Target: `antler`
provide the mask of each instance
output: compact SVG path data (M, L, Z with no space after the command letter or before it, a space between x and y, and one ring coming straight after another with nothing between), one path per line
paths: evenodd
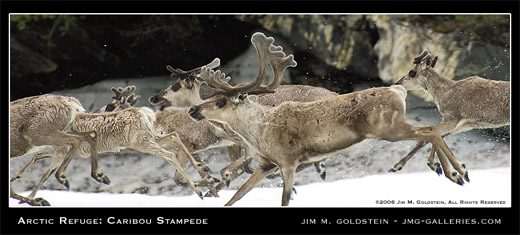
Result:
M172 73L171 76L173 79L179 78L182 80L187 79L185 78L191 77L195 74L201 72L202 67L206 66L207 67L212 69L216 68L220 66L220 59L216 57L213 61L206 65L192 69L188 71L185 71L181 69L175 69L169 65L167 65L166 69Z
M413 62L414 64L418 64L421 63L421 62L425 56L426 56L431 53L427 52L429 51L425 49L418 57L415 57Z
M280 84L282 75L285 69L290 66L294 67L297 64L292 55L286 57L282 47L273 45L274 38L270 37L267 37L262 33L257 32L251 36L251 41L257 52L259 64L259 70L257 76L252 82L239 84L235 86L231 86L229 83L230 77L226 77L225 74L220 71L213 71L209 68L203 67L200 74L201 77L206 83L201 84L199 94L202 100L207 99L216 95L223 94L230 96L243 92L249 92L253 94L268 93L272 93L276 87ZM268 64L271 64L274 72L273 80L266 86L262 86L261 84L266 78Z
M128 108L122 106L133 106L138 101L140 97L139 95L135 96L132 94L136 89L137 88L133 85L124 88L120 87L117 88L113 87L110 89L116 94L112 97L115 101L120 103L118 105L122 108Z
M424 62L425 62L426 66L429 67L433 68L437 62L438 56L435 56L432 60L432 55L427 51L429 50L425 50L417 57L415 57L413 63L417 65L416 66Z
M134 106L137 101L139 100L140 96L141 95L136 95L134 98L134 94L133 94L128 97L128 98L124 100L123 104L129 104L130 106Z
M116 100L118 100L129 95L130 94L134 91L135 91L136 88L133 84L132 86L128 86L124 88L120 87L117 88L117 89L114 87L111 88L112 92L115 94L112 98Z
M261 85L256 89L247 93L251 94L258 94L270 92L274 91L275 88L279 86L282 80L283 74L286 68L291 67L296 67L297 63L294 59L294 55L289 55L289 56L279 59L274 59L274 60L270 62L270 64L273 70L274 74L273 80L269 84L265 86Z

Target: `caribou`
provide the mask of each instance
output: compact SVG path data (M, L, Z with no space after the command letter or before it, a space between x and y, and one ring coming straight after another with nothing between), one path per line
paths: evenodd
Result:
M406 122L405 115L406 106L405 101L407 93L404 87L397 85L389 87L375 88L326 98L310 102L285 102L275 107L265 107L252 100L249 96L267 93L273 93L276 86L272 83L266 86L261 84L266 78L266 73L260 72L252 82L238 84L234 86L229 84L230 77L218 70L202 67L200 75L205 82L201 84L200 95L202 100L210 99L202 104L190 107L188 113L196 121L207 120L218 122L236 132L259 157L259 165L247 181L225 206L230 206L240 199L265 177L279 168L283 179L282 206L288 206L296 170L300 164L316 162L337 155L365 139L377 139L390 141L415 140L431 142L439 156L447 178L460 185L465 183L460 175L467 176L467 172L454 156L433 125L416 127ZM282 68L295 67L297 64L292 55L287 56L275 47L268 47L270 52L266 58L269 62L276 61L282 64ZM265 41L271 45L275 40L271 37ZM457 172L450 170L450 162ZM261 63L259 67L266 66Z
M408 90L424 90L432 95L434 101L439 111L442 115L442 120L437 127L438 131L442 137L475 129L497 128L510 124L510 82L504 81L495 81L486 79L476 76L472 76L458 81L454 81L446 78L434 70L438 57L434 57L425 49L418 57L414 58L414 65L407 75L403 76L396 84L404 86ZM394 165L390 172L398 171L402 169L408 160L410 160L414 154L427 143L419 141L409 154ZM443 170L439 167L439 163L434 163L433 149L428 160L428 165L431 169L441 175Z

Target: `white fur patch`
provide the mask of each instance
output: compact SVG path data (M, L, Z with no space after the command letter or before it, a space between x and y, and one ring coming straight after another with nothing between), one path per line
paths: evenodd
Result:
M401 100L404 108L405 113L406 111L406 101L405 101L407 96L407 92L405 88L403 86L399 85L393 85L388 89L396 93Z
M147 107L141 107L137 110L139 110L139 112L143 114L147 119L142 121L145 123L150 127L151 127L153 131L153 127L156 120L155 118L155 114L152 109L151 109Z
M209 149L223 147L234 145L235 143L226 139L221 139L223 140L218 141L203 149L197 150L192 153L195 154L205 151Z
M45 151L49 151L53 148L49 145L45 145L41 146L34 146L30 148L27 152L22 155L23 156L35 153L37 153Z
M72 123L75 119L78 112L80 113L84 113L86 111L79 101L77 99L73 98L70 97L70 102L67 103L70 105L71 111L70 120L66 127L63 129L66 131L71 131L71 127Z
M324 154L311 157L309 157L307 161L303 162L304 163L321 161L322 160L340 155L349 153L350 152L357 149L362 148L371 142L375 140L367 138L358 143L352 145L344 149L339 150L332 152Z

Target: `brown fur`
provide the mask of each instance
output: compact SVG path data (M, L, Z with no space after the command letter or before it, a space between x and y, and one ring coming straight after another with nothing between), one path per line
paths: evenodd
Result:
M85 111L85 110L76 98L61 96L47 94L44 95L28 97L17 100L10 103L10 158L23 156L33 152L42 151L47 145L54 150L59 148L62 149L63 159L71 159L73 154L79 147L82 142L89 148L94 148L94 142L90 136L91 132L80 133L76 132L70 132L72 122L76 116ZM11 196L32 205L48 205L48 202L40 198L35 200L34 197L39 187L48 177L59 163L56 159L50 168L48 168L42 177L39 184L28 197L24 197L17 194L11 190ZM59 177L64 168L60 167L56 175L61 184L66 184L66 178ZM16 174L10 179L12 181L20 177L22 174ZM97 153L92 153L92 156L97 157ZM38 158L34 157L30 164ZM46 154L41 152L40 156ZM26 171L25 167L22 171Z
M457 183L462 184L462 178L450 172L446 156L458 172L466 177L467 173L458 163L433 126L421 127L415 127L407 123L405 119L405 102L406 92L402 86L393 86L389 88L374 88L366 90L305 103L285 102L274 108L267 108L248 99L239 103L232 103L233 97L220 97L191 109L191 116L196 119L206 118L210 120L228 124L231 128L242 136L262 158L261 163L250 178L226 205L231 205L238 200L265 176L279 166L284 182L284 189L282 199L282 205L288 205L294 179L294 173L299 164L318 161L333 156L338 152L356 144L365 139L378 139L392 141L396 141L408 139L417 139L432 142L443 163L443 167L447 172L446 177ZM214 104L222 99L227 99L226 106L220 108Z
M457 81L450 80L437 73L429 62L431 55L425 50L417 60L413 70L416 74L415 76L405 75L398 83L403 85L408 90L416 90L421 89L425 90L432 95L434 101L443 117L441 122L437 127L440 133L443 137L449 135L476 129L496 128L510 124L510 82L502 81L494 81L475 76L470 77ZM404 158L397 163L390 171L396 171L401 170L408 160L421 148L426 144L420 141L413 150ZM433 154L430 154L429 165L434 171L433 160Z
M208 65L190 70L194 74L178 69L168 68L172 73L172 77L182 77L189 73L193 77L198 76L204 80L204 83L197 79L184 78L176 81L168 87L149 99L151 103L160 107L171 105L175 107L184 107L201 104L206 97L227 92L237 92L240 90L246 90L253 94L261 94L250 99L255 99L261 104L270 108L275 107L286 101L304 102L317 100L323 98L337 95L337 94L322 88L318 88L306 86L279 86L279 89L273 90L280 84L283 73L287 67L293 67L297 65L292 55L286 56L281 47L273 45L274 39L261 33L254 33L251 38L251 42L257 50L259 61L259 70L257 76L252 83L233 86L229 85L229 77L219 71L209 70L219 66L220 60L216 59ZM253 156L248 149L245 157L240 157L240 146L249 148L248 144L225 124L214 122L209 122L214 128L214 136L227 139L237 143L227 148L229 153L238 153L238 156L230 155L232 163L220 171L224 181L210 191L214 196L223 186L244 172L241 169L242 163L248 160ZM273 69L273 79L267 86L261 85L262 81L266 78L268 65ZM324 179L324 175L321 165L318 162L315 167ZM213 136L206 135L207 138L213 139ZM260 93L271 92L270 94L262 94ZM197 134L193 132L189 134ZM208 86L209 83L212 87Z
M228 146L228 150L232 163L220 171L223 181L209 192L206 196L216 196L222 188L244 172L241 163L247 161L251 154L244 157L240 157L240 146L247 146L240 137L220 123L207 121L195 122L189 117L185 109L167 108L162 112L157 112L156 130L166 133L176 131L183 142L190 152L196 151L198 152L215 145L215 143L227 140L231 141L239 145L234 145ZM338 94L323 88L298 85L288 85L284 86L279 86L274 93L262 94L250 98L267 107L274 107L286 101L305 102L317 100L328 97L336 96ZM162 91L163 97L157 97L154 99L164 99L168 101L172 104L188 104L198 99L198 89L200 86L200 81L195 81L194 86L191 90L186 89L186 85L182 85L180 89L174 92L171 88L171 86Z
M175 166L177 170L184 178L189 186L201 197L202 193L195 185L184 171L177 159L176 154L161 147L158 143L170 139L182 149L187 155L191 156L176 136L171 137L176 133L165 133L162 135L157 134L154 127L155 121L155 113L148 108L136 108L132 107L120 111L94 114L88 114L84 113L78 114L72 123L71 127L73 131L84 132L95 131L97 134L95 151L92 151L86 144L81 144L78 149L74 152L74 156L85 157L91 157L92 163L91 174L93 178L100 182L107 183L111 183L103 173L98 170L97 161L97 155L93 159L91 153L117 152L123 149L130 148L141 152L151 154L163 158ZM55 148L53 152L45 154L56 157L54 167L61 163L60 168L66 169L71 160L62 159L63 148Z

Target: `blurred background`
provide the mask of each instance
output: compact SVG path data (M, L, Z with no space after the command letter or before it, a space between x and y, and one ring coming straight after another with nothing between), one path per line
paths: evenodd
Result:
M111 101L110 86L137 85L136 94L143 96L136 106L149 106L148 97L172 83L165 65L186 70L208 63L216 57L221 59L221 69L232 77L233 82L249 81L255 76L257 67L256 53L250 42L250 35L259 31L275 38L275 45L282 45L286 54L293 54L299 66L286 70L284 84L303 84L323 87L341 94L376 86L386 86L397 81L411 69L413 58L426 48L439 58L435 69L445 77L456 80L475 75L494 80L510 80L510 15L500 15L10 15L10 100L47 93L76 96L88 111L92 112ZM88 159L75 159L67 171L72 190L164 194L191 193L189 189L176 185L171 178L175 169L162 159L146 156L130 149L116 154L101 154L100 169L113 180L110 186L99 184L90 178L89 169L90 165ZM466 163L469 169L510 166L509 127L492 130L476 130L446 138L446 142L453 150L458 159ZM334 157L324 163L328 169L327 180L385 173L416 144L412 141L400 144L376 141L345 156ZM407 117L411 123L419 125L438 124L441 118L430 97L423 92L411 92L407 99ZM33 171L14 183L16 191L30 190L36 185L42 173L50 163L50 158L35 163ZM224 149L208 151L203 159L212 167L214 177L219 176L218 172L229 160ZM423 148L401 172L429 171L426 162L429 148ZM310 167L299 174L296 184L322 181L317 173ZM30 160L30 156L11 160L11 175ZM43 188L62 189L51 176ZM280 185L281 179L263 180L265 186ZM232 183L232 189L240 186L245 176Z

